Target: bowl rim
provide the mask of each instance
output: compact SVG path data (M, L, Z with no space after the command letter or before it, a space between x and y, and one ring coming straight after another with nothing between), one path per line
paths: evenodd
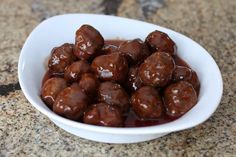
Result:
M190 38L186 36L165 27L138 20L131 19L109 15L91 14L62 14L64 15L59 15L51 17L45 20L35 27L26 40L22 48L19 59L18 66L18 76L20 85L23 92L28 101L38 110L42 113L46 115L49 119L58 122L63 123L67 125L78 129L82 129L92 131L103 133L118 134L152 134L172 132L190 128L200 124L207 120L215 111L220 103L223 92L223 82L220 70L216 63L210 54L201 46ZM188 125L184 124L176 126L172 125L175 121L163 124L151 126L139 127L129 127L125 128L113 127L108 127L92 125L87 124L70 120L60 116L51 111L45 109L36 103L32 97L28 93L26 85L23 81L23 75L21 71L24 67L23 62L24 61L23 54L25 52L25 48L28 42L31 38L33 33L40 28L40 26L51 21L51 20L55 20L58 18L64 17L67 16L76 16L78 19L78 16L88 17L107 18L114 18L131 22L138 22L155 26L157 29L160 28L163 30L167 30L175 33L186 38L192 42L194 42L197 46L201 48L214 65L216 69L214 69L217 74L218 78L218 95L213 102L216 104L208 115L200 119L196 122ZM184 115L178 119L185 117Z

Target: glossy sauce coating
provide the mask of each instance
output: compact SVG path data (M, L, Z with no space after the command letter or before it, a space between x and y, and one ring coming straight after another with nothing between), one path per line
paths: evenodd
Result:
M104 102L110 105L112 105L116 106L124 113L128 111L130 105L129 98L128 94L125 91L119 84L111 82L104 82L100 84L98 92L98 101L100 102Z
M200 88L200 84L196 72L191 69L189 65L176 54L176 46L173 40L171 40L167 34L159 31L154 31L149 34L144 43L141 39L125 40L104 40L100 33L94 27L87 25L83 25L77 30L75 40L75 45L67 43L53 49L51 56L48 62L48 72L46 73L42 82L41 96L43 101L56 113L69 119L94 125L114 127L135 127L155 125L166 123L175 120L190 110L197 102L197 94Z
M167 110L167 114L170 116L174 117L178 117L181 116L191 109L197 102L197 95L192 85L189 83L185 81L179 81L179 82L169 85L164 91L164 98L163 96L165 106Z
M88 105L88 97L79 86L77 83L76 83L66 88L60 92L55 101L53 105L53 111L58 114L69 119L73 120L77 120L81 117L83 113L86 109Z
M96 53L99 53L102 48L104 44L104 40L100 33L94 28L91 26L87 25L83 25L76 31L75 46L74 54L79 58L82 59L90 59L97 55Z
M131 66L127 75L127 78L125 86L126 86L127 91L129 91L129 93L132 93L138 89L143 86L143 84L141 80L138 75L139 67L140 66L132 66L132 68Z
M124 55L127 59L130 64L134 64L141 63L145 58L149 56L150 53L146 44L145 45L141 39L135 39L133 40L126 41L121 44L120 45L118 50L120 54Z
M155 119L159 118L162 114L164 110L163 107L162 100L157 90L154 88L150 86L143 86L134 93L131 98L131 102L133 111L134 111L139 118L146 120L151 119Z
M109 105L105 103L97 103L99 104L95 104L89 107L89 109L84 113L83 120L84 123L96 125L103 126L115 127L119 127L123 126L123 120L122 115L119 109L118 109L114 106Z
M149 120L151 119L147 120L141 119L137 117L135 113L131 110L127 117L126 118L124 122L124 127L140 127L151 126L163 124L176 120L179 117L171 117L164 113L159 117L155 119Z
M98 75L100 79L104 81L108 81L123 82L125 79L128 72L128 65L127 61L124 56L123 56L118 53L111 53L113 54L103 55L99 56L94 59L91 65L92 68L95 73L96 74Z
M42 81L41 85L42 83L42 87L43 86L45 82L49 79L53 77L52 73L51 75L49 71L50 70L46 71L46 72L43 77Z
M169 83L172 77L172 74L175 68L175 64L173 59L172 58L168 53L162 52L155 52L146 59L145 60L140 66L139 71L139 76L143 83L146 85L157 87L163 87Z
M75 45L66 43L58 47L53 48L51 54L51 56L48 62L48 64L49 72L53 75L63 75L66 67L72 63L75 59L75 57L73 53L73 48L74 46Z
M162 32L156 30L156 31L151 32L147 37L145 41L148 46L149 46L152 51L152 52L161 51L169 53L171 55L175 55L176 53L176 49L177 49L175 44L174 42L166 33Z
M94 96L96 96L99 85L99 81L95 75L91 73L84 73L81 78L79 82L79 85L84 92L89 96L90 96L90 97L92 100Z
M105 40L104 42L104 46L111 45L118 47L124 42L127 40L115 39L111 39L109 40Z
M198 95L200 87L200 83L197 75L196 72L189 68L181 66L177 66L174 71L173 74L173 78L171 79L175 82L177 82L183 80L189 82L193 87L197 93Z
M104 45L104 46L102 50L103 54L109 54L114 53L118 51L118 47L114 45Z
M67 68L65 71L65 72L64 76L67 81L70 82L74 82L78 81L81 77L81 76L83 73L87 73L91 71L91 70L90 66L88 62L84 60L79 60L81 61L77 61L73 63L69 66Z
M179 66L183 66L189 68L191 67L183 60L183 59L176 55L174 56L173 57L173 58L175 62L176 65Z
M43 85L41 91L41 97L45 103L46 103L49 108L52 108L53 104L54 103L57 96L63 89L67 87L67 84L65 79L56 77L55 77L48 79Z

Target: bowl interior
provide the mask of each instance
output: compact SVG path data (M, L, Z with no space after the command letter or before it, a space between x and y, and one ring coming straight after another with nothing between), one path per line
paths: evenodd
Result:
M25 95L32 105L36 107L40 111L45 114L50 118L58 121L62 121L67 124L80 128L86 126L86 129L90 129L98 131L125 133L132 133L135 129L136 133L143 133L147 132L154 133L158 132L160 133L168 131L174 131L192 127L204 121L211 116L211 115L216 109L220 101L222 93L222 79L218 67L212 57L198 44L185 36L171 30L155 25L139 21L116 17L101 15L75 14L68 15L62 15L51 18L43 22L35 28L26 41L22 49L20 56L18 68L18 72L20 84ZM149 33L155 30L159 30L167 33L175 42L178 48L178 55L186 61L198 74L201 85L199 100L196 106L191 109L190 111L180 118L172 122L156 126L137 128L108 128L83 124L66 119L55 114L44 104L40 98L41 81L46 70L45 67L45 60L50 54L52 48L67 42L68 43L74 43L75 32L82 24L89 24L95 27L102 34L105 39L117 39L115 38L129 39L140 38L144 40Z

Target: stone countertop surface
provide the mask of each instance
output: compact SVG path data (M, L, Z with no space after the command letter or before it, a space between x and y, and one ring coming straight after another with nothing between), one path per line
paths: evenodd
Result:
M117 156L123 157L128 156L175 156L236 156L236 15L236 0L213 0L209 1L197 0L118 0L92 0L88 1L78 0L69 0L65 1L59 0L52 1L42 0L1 0L0 3L0 156L86 156L90 157ZM94 142L74 136L64 131L53 124L49 119L34 108L25 98L20 88L17 76L17 65L20 51L25 40L34 27L44 20L52 16L66 13L88 13L109 14L142 20L160 25L182 33L190 37L202 45L215 59L222 73L224 84L224 93L220 104L213 116L204 123L194 128L170 134L161 138L151 141L134 144L124 144L120 145L100 143Z

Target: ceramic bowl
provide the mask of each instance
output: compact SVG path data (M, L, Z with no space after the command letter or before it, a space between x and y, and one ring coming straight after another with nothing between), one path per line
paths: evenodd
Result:
M223 86L221 74L217 65L214 60L204 48L189 38L172 30L156 25L135 20L111 16L87 14L68 14L53 17L44 21L33 30L27 39L21 51L18 66L18 71L19 81L23 92L28 100L34 107L51 120L59 127L70 133L80 137L95 141L110 143L132 143L150 140L163 136L169 133L191 128L204 122L213 114L220 102L222 96ZM105 39L117 39L115 38L129 39L140 38L144 40L149 33L155 30L159 30L168 34L174 41L178 48L178 55L182 58L197 72L201 85L198 103L192 109L179 119L168 123L155 126L128 128L120 128L104 127L85 124L74 121L61 117L50 110L43 102L40 97L41 81L46 70L45 67L45 60L50 54L52 48L67 42L74 43L75 36L75 32L82 24L89 24L98 29Z

